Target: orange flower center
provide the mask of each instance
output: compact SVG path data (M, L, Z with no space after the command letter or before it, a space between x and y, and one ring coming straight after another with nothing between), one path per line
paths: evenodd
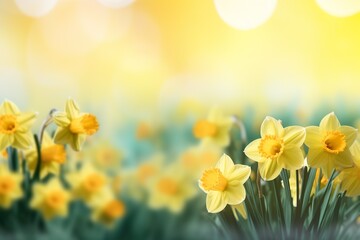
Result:
M211 137L215 136L218 130L216 124L213 123L206 120L199 120L195 125L193 129L194 136L197 138Z
M125 205L120 201L116 200L112 200L107 204L106 205L103 211L103 216L109 219L113 220L118 218L124 215L125 211Z
M45 198L45 202L46 206L52 209L58 209L63 207L66 202L66 197L64 192L60 190L55 190L51 192L47 194L47 195Z
M271 135L267 135L263 138L262 138L260 143L258 149L260 153L263 157L268 158L274 159L281 155L281 154L283 150L283 140L276 137L276 136Z
M6 195L10 193L14 188L15 187L15 183L13 179L9 176L1 176L0 179L0 195Z
M89 174L85 179L83 183L83 186L87 192L92 193L98 192L104 185L105 183L105 177L97 173L91 173L93 174Z
M156 173L156 170L155 166L148 164L142 164L138 169L137 175L139 180L141 183L145 183L148 179Z
M1 115L0 118L0 132L6 134L10 134L14 133L17 129L18 125L17 120L15 115Z
M99 127L98 121L97 120L95 116L90 114L86 114L78 118L73 119L70 124L69 128L72 133L77 134L84 134L91 135L98 131Z
M54 145L47 147L43 148L41 152L41 156L42 162L47 163L49 163L53 161L61 164L65 162L66 158L66 154L64 146L55 144Z
M160 192L165 194L168 195L174 195L178 192L179 188L178 183L169 177L164 177L158 182L157 187Z
M212 169L206 170L203 174L200 180L201 182L201 186L207 191L213 190L216 191L224 191L226 188L228 183L227 179L226 179L218 168L214 168Z
M346 146L346 144L345 135L338 131L328 131L326 135L323 140L323 149L328 152L331 153L337 154L342 152L345 150Z

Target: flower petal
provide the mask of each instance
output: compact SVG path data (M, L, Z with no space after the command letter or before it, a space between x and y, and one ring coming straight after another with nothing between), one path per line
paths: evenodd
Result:
M54 137L54 142L58 144L67 144L71 142L72 142L73 137L71 132L66 128L61 128L60 126L56 131Z
M244 187L242 184L232 185L229 184L226 189L224 193L227 195L228 200L228 204L232 205L236 205L242 203L244 200L246 196L246 192Z
M206 205L208 212L213 213L217 213L221 211L226 207L227 203L226 195L222 192L216 191L211 191L207 194L206 201Z
M321 142L323 137L319 127L315 126L305 127L306 131L306 134L305 143L309 148L313 148L322 147L322 143Z
M320 127L321 131L332 131L336 130L340 127L340 123L336 115L335 115L334 112L330 113L323 118L320 123Z
M274 179L279 175L281 171L283 166L279 165L276 159L267 159L267 160L258 164L259 171L261 176L264 180L269 181Z
M22 149L27 149L31 146L32 140L32 134L28 132L26 133L20 133L18 132L14 134L14 141L12 145L17 148Z
M297 170L304 166L304 157L303 153L301 149L297 147L293 147L291 148L285 148L284 151L279 158L278 161L280 163L284 166L285 169L292 170Z
M5 100L0 106L0 114L2 115L9 114L16 115L20 113L20 111L16 105L12 102L8 100Z
M248 166L239 164L235 164L235 165L232 171L228 173L229 174L225 176L228 180L229 181L236 180L243 184L247 181L250 176L251 172L251 168Z
M339 131L345 135L345 138L347 146L350 147L352 146L358 135L358 133L357 129L354 128L349 126L341 126L340 128L339 126Z
M70 119L71 120L78 117L80 112L80 110L77 104L73 99L69 98L66 103L65 110L68 115L68 116Z
M306 134L305 128L298 126L292 126L290 127L286 127L284 130L284 136L283 138L285 145L293 145L299 147L303 144L305 140Z
M70 143L71 147L76 151L80 151L82 149L82 145L83 145L86 139L86 135L84 134L75 134L77 135L73 135L73 139Z
M31 126L34 122L36 118L37 114L35 113L21 113L17 118L17 120L21 128L21 131L28 131Z
M346 150L338 154L335 161L335 168L339 170L341 170L345 168L349 168L354 166L353 159L351 152L348 150Z
M282 125L280 120L277 120L271 117L267 116L264 120L261 126L261 137L263 137L267 135L271 135L279 137L283 137L284 129Z
M250 159L257 162L261 162L265 161L266 158L262 157L259 151L259 147L261 140L262 139L257 139L248 144L244 150L245 155Z
M57 112L54 114L54 118L53 118L56 125L60 127L64 127L62 128L68 127L71 121L70 120L68 117L66 112Z
M223 154L219 160L216 165L216 168L219 168L221 172L225 175L225 177L227 176L229 172L232 172L234 165L233 161L228 155L224 154Z
M320 148L310 148L308 152L307 159L308 165L311 167L319 168L323 166L326 162L324 161L327 159L327 155L329 155Z
M2 151L7 147L12 144L12 143L14 139L13 135L1 134L0 135L0 151Z

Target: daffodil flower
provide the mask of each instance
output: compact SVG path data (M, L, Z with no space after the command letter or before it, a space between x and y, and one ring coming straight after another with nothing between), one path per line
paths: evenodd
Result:
M235 206L241 204L244 200L246 196L246 192L243 185L248 179L251 173L251 170L249 166L238 164L234 164L231 158L225 154L224 154L217 163L215 167L204 171L199 183L200 188L207 194L206 201L206 205L208 212L213 213L217 213L221 211L225 208L227 204Z
M13 202L14 201L22 197L23 193L21 187L21 183L24 177L20 174L10 172L6 167L2 166L0 166L0 207L3 208L10 208Z
M312 167L321 168L326 177L330 177L331 173L334 169L340 170L354 166L350 149L351 145L353 144L357 136L357 130L349 126L341 126L338 119L334 113L330 113L321 120L319 127L315 126L306 127L306 138L305 143L309 148L307 159L309 166Z
M342 191L346 190L346 194L347 196L352 197L360 196L360 145L360 141L358 140L351 146L350 150L354 157L354 159L353 157L354 165L352 168L348 168L341 171L341 172L338 176L341 182L341 187Z
M44 134L43 141L41 147L41 160L42 160L40 172L40 177L43 178L50 173L57 175L59 174L61 164L65 163L66 157L66 153L64 145L55 144L49 134L46 131ZM33 142L33 147L28 150L24 151L26 161L27 161L29 169L33 175L37 166L38 156L34 140Z
M68 212L68 204L71 199L70 194L67 190L64 189L60 182L57 178L53 178L47 183L36 183L33 187L33 196L30 202L30 207L41 212L45 219L49 220L57 216L65 217Z
M55 143L64 144L69 144L76 151L80 151L83 144L86 139L86 136L91 135L97 132L99 128L98 122L95 116L91 114L85 113L81 113L79 108L73 99L68 99L65 108L65 112L58 112L54 113L54 122L57 124L58 128L55 134L54 139Z
M226 116L217 108L213 108L210 112L207 119L200 120L196 122L193 129L193 133L195 137L200 139L207 144L215 145L221 147L226 147L230 143L230 139L229 132L232 125L232 121L230 117Z
M32 135L30 131L31 126L35 119L37 113L21 113L17 106L13 102L6 100L0 105L0 152L7 147L10 146L21 149L26 149L31 146Z
M278 176L283 168L290 170L296 170L301 168L304 164L304 155L301 148L305 139L305 128L298 126L292 126L284 128L283 127L280 121L270 117L266 117L261 126L261 138L253 141L245 148L244 152L248 158L258 162L258 166L261 177L265 180L273 180Z

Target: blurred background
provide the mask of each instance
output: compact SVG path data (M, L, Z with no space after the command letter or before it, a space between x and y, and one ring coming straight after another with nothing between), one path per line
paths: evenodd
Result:
M157 167L162 158L181 159L181 155L198 142L192 135L194 120L206 117L211 107L216 105L228 115L235 114L244 119L246 126L256 131L265 115L287 116L287 123L302 125L309 122L316 124L329 111L355 116L346 122L353 125L359 114L360 44L360 5L358 1L318 0L287 1L283 0L172 0L0 0L0 98L14 101L22 110L40 112L34 130L38 128L51 108L63 109L67 98L72 97L78 102L84 112L93 112L99 117L100 129L97 138L89 140L92 149L108 149L99 154L105 159L118 159L108 164L122 164L133 172L139 170L143 175L142 163L147 161ZM204 201L195 201L200 212L205 212ZM185 162L194 162L190 155L185 155ZM219 151L210 156L219 156Z

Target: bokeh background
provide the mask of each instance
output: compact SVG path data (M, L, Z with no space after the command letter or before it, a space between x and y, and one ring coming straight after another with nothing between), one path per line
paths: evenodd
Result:
M320 118L330 111L351 115L348 124L356 124L353 120L359 117L360 39L360 2L353 0L304 0L298 1L274 0L107 0L0 0L0 98L13 100L22 110L39 112L38 120L33 129L37 129L51 108L63 109L66 100L69 96L76 100L84 111L96 113L100 122L100 132L89 142L93 149L114 147L116 153L109 151L127 167L140 164L144 160L157 163L163 156L177 159L188 148L198 143L192 135L192 125L196 119L206 116L212 106L217 106L228 114L236 114L245 120L246 125L256 132L264 116L272 114L276 117L287 116L287 123L300 124L311 122L317 125ZM199 215L195 211L189 218L199 226L205 223L195 220ZM196 209L204 209L204 202L195 200ZM145 225L152 214L138 217ZM177 219L174 223L171 229L176 229Z

